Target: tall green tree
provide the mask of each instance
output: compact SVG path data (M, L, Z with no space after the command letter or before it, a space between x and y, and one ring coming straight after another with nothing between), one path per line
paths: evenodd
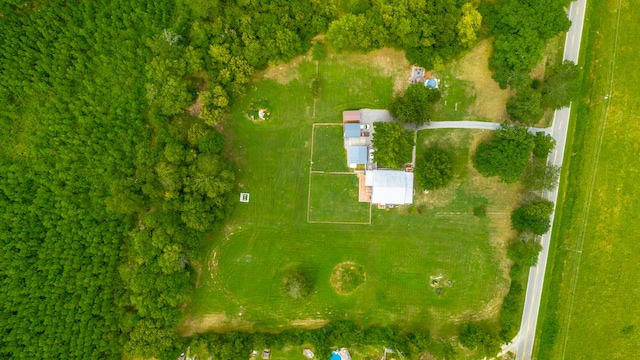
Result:
M421 83L417 83L409 86L403 95L395 98L390 107L391 114L402 123L414 123L417 125L422 125L429 122L434 113L434 105L441 97L441 92L437 89L431 89Z
M416 167L414 170L416 178L423 189L437 189L446 186L453 178L453 165L451 155L447 152L439 148L432 147L425 150L417 160Z
M554 109L559 109L568 105L579 96L580 90L580 72L578 67L572 61L566 60L561 63L556 65L546 71L544 84L542 88L543 102Z
M537 235L542 235L548 231L551 225L550 221L550 217L553 211L554 206L552 202L545 200L537 200L522 206L513 211L511 218L512 220L512 226L514 230L523 231L530 231Z
M516 95L509 99L506 106L507 112L511 120L519 122L526 125L534 125L542 118L541 101L542 95L537 91L529 87L525 87L518 90Z
M373 137L372 144L375 149L374 158L380 168L392 168L401 169L406 163L411 162L413 146L415 145L414 138L414 132L405 128L397 122L377 122L373 124L375 132Z
M476 152L472 159L475 167L483 176L498 176L501 182L510 183L518 181L521 177L529 161L534 145L533 136L528 132L527 128L515 125L503 124L494 134L490 142L484 142L478 145Z

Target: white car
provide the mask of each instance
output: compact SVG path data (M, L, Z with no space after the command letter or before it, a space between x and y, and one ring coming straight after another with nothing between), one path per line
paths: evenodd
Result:
M370 129L370 124L360 124L360 129L362 130L366 130Z
M374 155L375 149L371 148L373 149L370 149L369 153L369 157L370 161L373 161L374 159Z

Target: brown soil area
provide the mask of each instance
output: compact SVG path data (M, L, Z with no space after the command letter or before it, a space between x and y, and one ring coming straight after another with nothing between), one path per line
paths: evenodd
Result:
M469 108L469 114L474 117L490 119L497 121L502 121L507 118L506 107L506 103L512 92L513 91L500 89L499 85L492 79L492 73L488 67L488 60L492 51L492 39L486 39L478 43L479 44L458 61L453 62L452 67L452 71L453 75L463 80L471 82L476 96L476 100Z

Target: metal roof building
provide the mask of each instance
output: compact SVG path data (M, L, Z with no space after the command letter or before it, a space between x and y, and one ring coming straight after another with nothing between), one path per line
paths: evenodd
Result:
M367 164L368 150L367 146L349 146L347 149L348 166L351 168L356 168L358 164Z
M344 125L344 138L357 138L361 137L361 135L360 124L356 123L351 124L351 123Z
M360 110L351 110L349 111L343 111L343 122L345 123L358 122L360 121Z
M413 191L414 173L396 170L385 169L383 170L366 171L366 186L372 186L371 203L375 204L392 205L398 205L411 204L413 201Z

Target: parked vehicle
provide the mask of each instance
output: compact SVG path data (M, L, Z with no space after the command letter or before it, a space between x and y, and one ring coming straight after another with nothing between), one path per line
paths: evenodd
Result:
M366 130L370 129L370 124L361 124L360 127L361 130Z

